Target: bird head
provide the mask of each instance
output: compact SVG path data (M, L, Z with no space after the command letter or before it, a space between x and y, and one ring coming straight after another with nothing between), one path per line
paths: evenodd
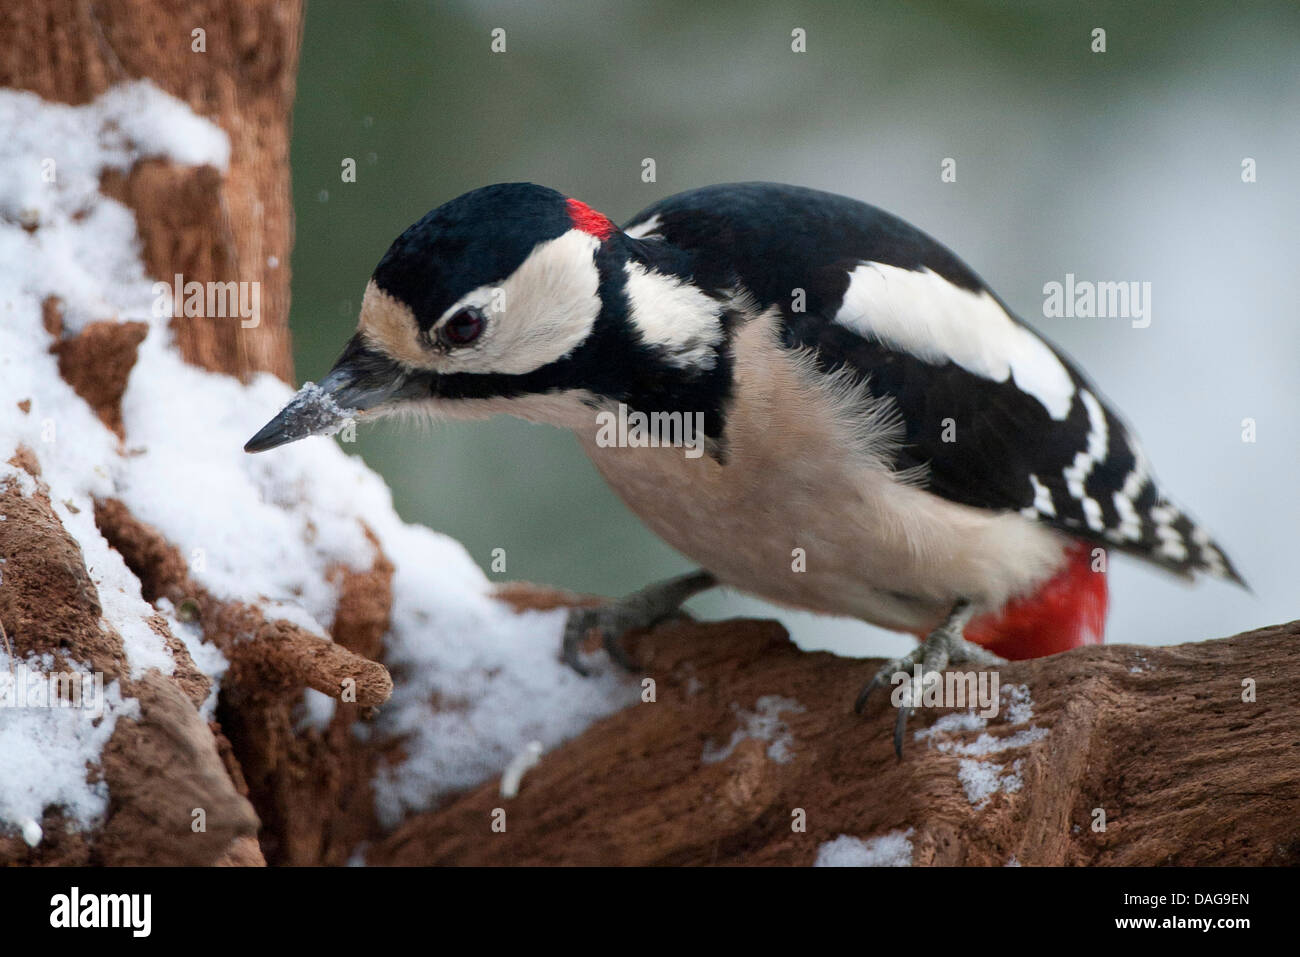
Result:
M621 402L644 409L718 406L725 391L727 297L692 283L690 263L663 242L635 240L589 206L542 186L516 183L479 188L434 209L399 236L377 265L364 291L357 330L318 387L336 406L365 418L409 410L456 418L483 418L502 412L576 429L594 421L593 411ZM263 451L326 429L304 422L292 403L245 444L246 452Z

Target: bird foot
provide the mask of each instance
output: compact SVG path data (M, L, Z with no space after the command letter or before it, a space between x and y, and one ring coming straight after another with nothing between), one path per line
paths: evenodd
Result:
M580 646L592 631L597 631L610 658L627 671L637 671L637 666L627 655L621 644L624 634L634 630L648 628L677 614L682 604L692 596L715 585L717 580L709 573L701 571L655 584L621 599L596 606L570 609L564 631L561 658L580 675L587 676L590 670L579 660Z
M855 701L854 710L861 714L875 689L896 684L895 677L900 673L907 675L907 689L898 708L893 741L897 757L901 759L906 726L929 673L941 673L954 664L973 664L980 667L991 667L1007 663L1004 659L965 639L961 633L974 613L969 603L959 602L947 620L937 628L912 652L885 664L861 690ZM916 682L914 672L919 663L921 670L921 682Z

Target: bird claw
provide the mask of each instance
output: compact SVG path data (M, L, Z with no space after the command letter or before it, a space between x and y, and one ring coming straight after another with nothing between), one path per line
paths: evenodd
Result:
M903 744L907 724L913 710L910 706L904 705L899 707L896 719L893 740L894 749L898 760L902 759Z
M647 621L637 620L637 616L629 615L619 601L607 605L585 608L572 608L566 621L562 646L562 660L581 676L586 677L590 675L590 669L581 662L580 655L581 646L593 631L599 633L602 645L611 660L628 672L635 672L639 669L622 647L621 640L627 632L656 624L660 617Z
M875 690L890 683L890 677L899 671L906 671L910 673L913 655L909 654L894 660L888 663L876 672L872 679L861 688L854 704L854 711L859 714L863 712L870 697Z
M693 595L715 585L715 579L708 572L696 572L653 585L616 601L597 606L570 608L564 630L561 659L580 675L587 677L591 671L580 661L580 648L592 630L599 632L604 649L612 660L626 671L636 673L639 669L622 647L622 640L628 632L651 627L680 613L680 605Z
M590 628L578 619L577 613L584 609L570 609L566 622L563 636L561 657L562 661L582 677L590 676L590 670L582 664L579 655L580 647Z
M1006 663L1004 659L965 639L961 634L968 617L963 608L963 614L956 614L934 631L912 652L885 664L863 687L855 700L854 711L861 714L872 694L877 688L894 684L894 676L901 672L911 679L916 665L920 663L922 679L931 672L940 673L953 664L969 663L987 667ZM898 708L893 738L894 749L897 757L901 760L907 723L915 709L915 700L909 697ZM920 689L910 688L910 694L918 694Z

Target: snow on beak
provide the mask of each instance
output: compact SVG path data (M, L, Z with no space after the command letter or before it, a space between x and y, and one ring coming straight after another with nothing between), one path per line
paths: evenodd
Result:
M395 401L429 395L429 375L408 369L391 359L367 347L358 336L354 336L332 369L320 383L306 383L286 406L245 444L244 451L250 453L261 452L314 435L333 435L359 416Z

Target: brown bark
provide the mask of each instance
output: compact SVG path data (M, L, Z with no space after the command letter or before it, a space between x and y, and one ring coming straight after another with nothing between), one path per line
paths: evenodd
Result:
M79 549L47 505L9 484L0 493L9 520L0 525L0 556L7 560L0 598L0 625L17 656L52 650L123 681L123 693L141 697L142 722L121 722L102 759L113 805L102 831L69 837L55 812L47 812L43 843L30 851L16 834L0 835L0 862L199 863L344 862L360 839L373 837L369 781L381 749L358 748L349 729L391 693L391 677L377 662L391 604L392 567L381 554L371 572L334 571L341 592L333 642L209 593L192 578L180 552L115 499L96 502L96 525L140 580L146 601L168 600L226 654L231 666L223 680L218 723L206 726L194 710L211 688L160 615L150 622L174 652L176 674L128 681L120 637L101 625L99 603ZM171 325L181 354L194 365L244 378L259 370L292 379L287 319L292 222L288 156L289 124L303 12L298 0L41 0L0 8L0 84L62 103L85 104L118 83L145 78L222 127L232 144L229 170L180 166L155 158L103 178L100 189L134 211L147 273L157 280L260 282L262 321L252 329L231 318L174 318ZM113 316L66 337L58 298L44 303L44 321L62 376L131 450L119 406L146 327ZM294 728L291 716L305 686L339 698L334 722L325 734ZM207 832L191 831L192 806L207 810ZM36 473L35 456L19 450L15 463ZM193 50L194 29L203 29L204 52Z
M1172 864L1300 864L1300 711L1295 702L1300 662L1293 654L1300 622L1218 640L1171 647L1095 646L1001 668L1001 684L1027 687L1034 717L1021 723L994 717L985 728L909 739L901 762L892 753L893 708L878 703L862 717L851 712L852 699L880 662L800 652L775 622L670 623L629 643L634 656L657 683L657 698L609 717L543 759L525 776L517 799L504 800L494 779L438 810L412 818L366 853L370 864L812 864L822 843L845 834L863 839L910 829L915 864L949 865ZM738 725L737 709L753 711L759 698L775 693L799 704L779 713L788 730L789 763L773 759L769 741L741 740L725 760L705 762L705 748L726 744ZM1002 778L1020 778L977 807L961 782L962 761L1002 764ZM1021 745L984 755L962 755L984 734ZM952 709L920 710L910 730L927 729ZM506 811L506 833L491 830L495 808ZM806 832L792 830L796 808L806 813ZM1255 682L1255 702L1243 702L1243 681Z
M208 684L159 616L149 622L169 643L177 668L170 679L153 670L132 681L119 634L102 620L100 604L77 542L62 528L43 484L28 498L12 483L0 484L0 558L5 577L0 593L0 621L17 656L50 653L60 671L86 667L121 685L123 695L139 700L140 720L120 719L102 757L102 774L109 787L111 808L100 834L67 836L56 814L39 822L50 839L30 851L19 836L0 834L0 863L211 864L225 856L235 841L255 835L258 821L248 801L239 794L221 762L213 735L195 710L207 694ZM192 827L194 809L203 811L204 825L200 831ZM30 455L12 459L21 467L30 467Z
M134 210L148 273L160 280L259 282L261 286L261 324L245 329L236 318L174 319L173 330L182 355L191 363L244 378L257 370L292 378L287 319L292 210L289 189L288 134L303 9L297 0L142 0L40 0L0 6L0 85L69 104L85 104L117 83L145 78L223 127L232 142L229 170L181 167L155 159L137 164L128 174L107 176L100 188ZM256 838L258 824L237 759L219 726L208 726L195 710L211 688L160 615L148 622L172 649L176 673L130 678L120 637L104 620L78 544L63 528L43 488L29 498L11 481L0 488L0 553L5 578L0 593L0 624L15 655L51 652L57 660L89 665L140 702L140 720L120 720L100 762L111 799L107 819L97 833L68 832L56 810L45 814L43 842L32 850L14 833L0 834L0 862L70 863L263 864ZM189 584L181 558L155 541L155 558L170 563L179 583L171 597L198 602L208 617L205 638L216 642L242 628L256 636L236 649L231 638L231 695L257 701L262 709L284 711L305 685L337 694L339 678L356 678L358 709L385 699L392 683L383 667L281 622L264 622L255 610L217 601ZM146 327L108 316L65 338L58 299L45 302L44 319L62 376L121 439L124 435L119 403ZM96 517L107 530L137 529L119 503L101 502ZM11 463L38 476L35 456L20 448ZM204 29L205 53L192 49L192 30ZM204 811L204 827L195 827L194 809Z
M256 328L242 328L237 318L174 319L173 328L183 357L199 366L240 376L267 370L287 381L293 379L288 329L289 265L293 223L289 179L289 126L301 32L302 6L298 0L28 0L0 5L0 86L34 92L49 100L82 105L121 81L146 78L220 125L231 137L230 169L224 177L209 167L179 167L158 160L141 163L126 176L109 176L102 188L135 210L149 275L167 282L179 273L188 281L260 281L262 321ZM206 52L193 52L191 30L204 29Z

